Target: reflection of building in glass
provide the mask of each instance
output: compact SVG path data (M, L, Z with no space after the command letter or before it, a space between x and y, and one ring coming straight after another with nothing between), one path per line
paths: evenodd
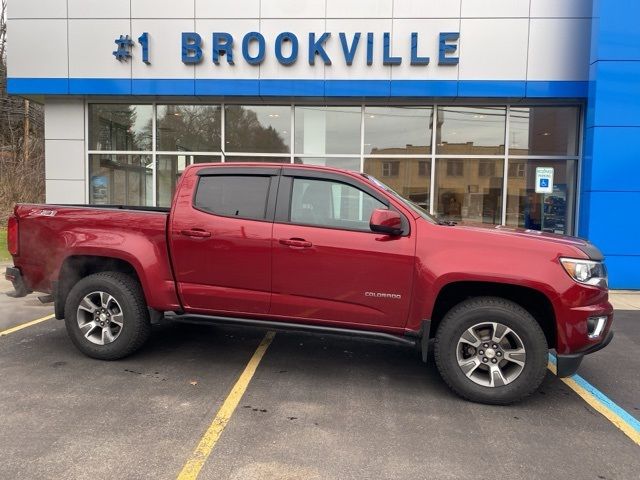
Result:
M378 178L402 195L436 215L450 220L502 224L543 230L570 233L573 222L580 108L576 106L448 106L444 105L370 106L271 105L251 104L89 104L89 189L91 202L169 206L183 168L197 162L270 162L324 165L356 171L361 170ZM536 167L554 168L553 194L535 193ZM508 164L505 179L505 160Z

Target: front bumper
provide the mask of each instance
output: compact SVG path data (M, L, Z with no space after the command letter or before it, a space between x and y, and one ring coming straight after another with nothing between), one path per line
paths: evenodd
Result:
M8 267L5 272L5 279L11 282L15 290L15 297L22 297L26 296L30 292L25 283L21 272L18 268L14 267Z
M579 367L584 356L598 351L607 346L612 340L614 335L614 331L609 331L607 335L602 340L600 343L596 344L581 352L570 354L557 354L557 377L567 377L573 375Z

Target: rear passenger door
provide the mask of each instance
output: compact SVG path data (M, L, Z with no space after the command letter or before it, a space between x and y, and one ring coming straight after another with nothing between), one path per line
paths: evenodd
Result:
M188 311L195 312L224 314L229 313L265 314L269 311L271 291L271 242L275 200L280 168L215 167L198 170L186 178L178 191L171 222L171 250L176 279L183 304Z

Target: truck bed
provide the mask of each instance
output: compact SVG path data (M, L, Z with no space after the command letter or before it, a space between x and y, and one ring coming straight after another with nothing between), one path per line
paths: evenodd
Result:
M15 207L14 214L18 219L20 244L20 251L14 258L15 265L20 268L27 287L31 290L52 293L61 276L74 273L69 271L79 258L96 257L106 257L125 262L132 266L143 285L154 285L147 292L149 307L176 310L180 308L170 264L167 242L167 225L170 209L159 207L136 207L117 205L66 205L20 204Z

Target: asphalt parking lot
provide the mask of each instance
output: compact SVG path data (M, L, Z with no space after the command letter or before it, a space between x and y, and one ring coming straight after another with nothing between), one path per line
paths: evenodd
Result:
M482 479L511 478L637 479L640 468L640 446L550 372L538 394L512 407L491 407L464 402L449 391L439 377L432 362L424 366L414 351L400 346L336 337L277 332L209 457L204 461L198 479ZM87 359L72 346L60 321L50 319L0 337L0 478L22 479L59 478L177 479L266 334L262 330L173 324L155 326L151 342L140 353L115 363ZM579 374L637 420L640 416L640 311L619 310L616 319L616 336L610 347L584 360ZM51 315L51 305L41 306L34 295L21 299L9 298L10 285L0 279L0 330Z

